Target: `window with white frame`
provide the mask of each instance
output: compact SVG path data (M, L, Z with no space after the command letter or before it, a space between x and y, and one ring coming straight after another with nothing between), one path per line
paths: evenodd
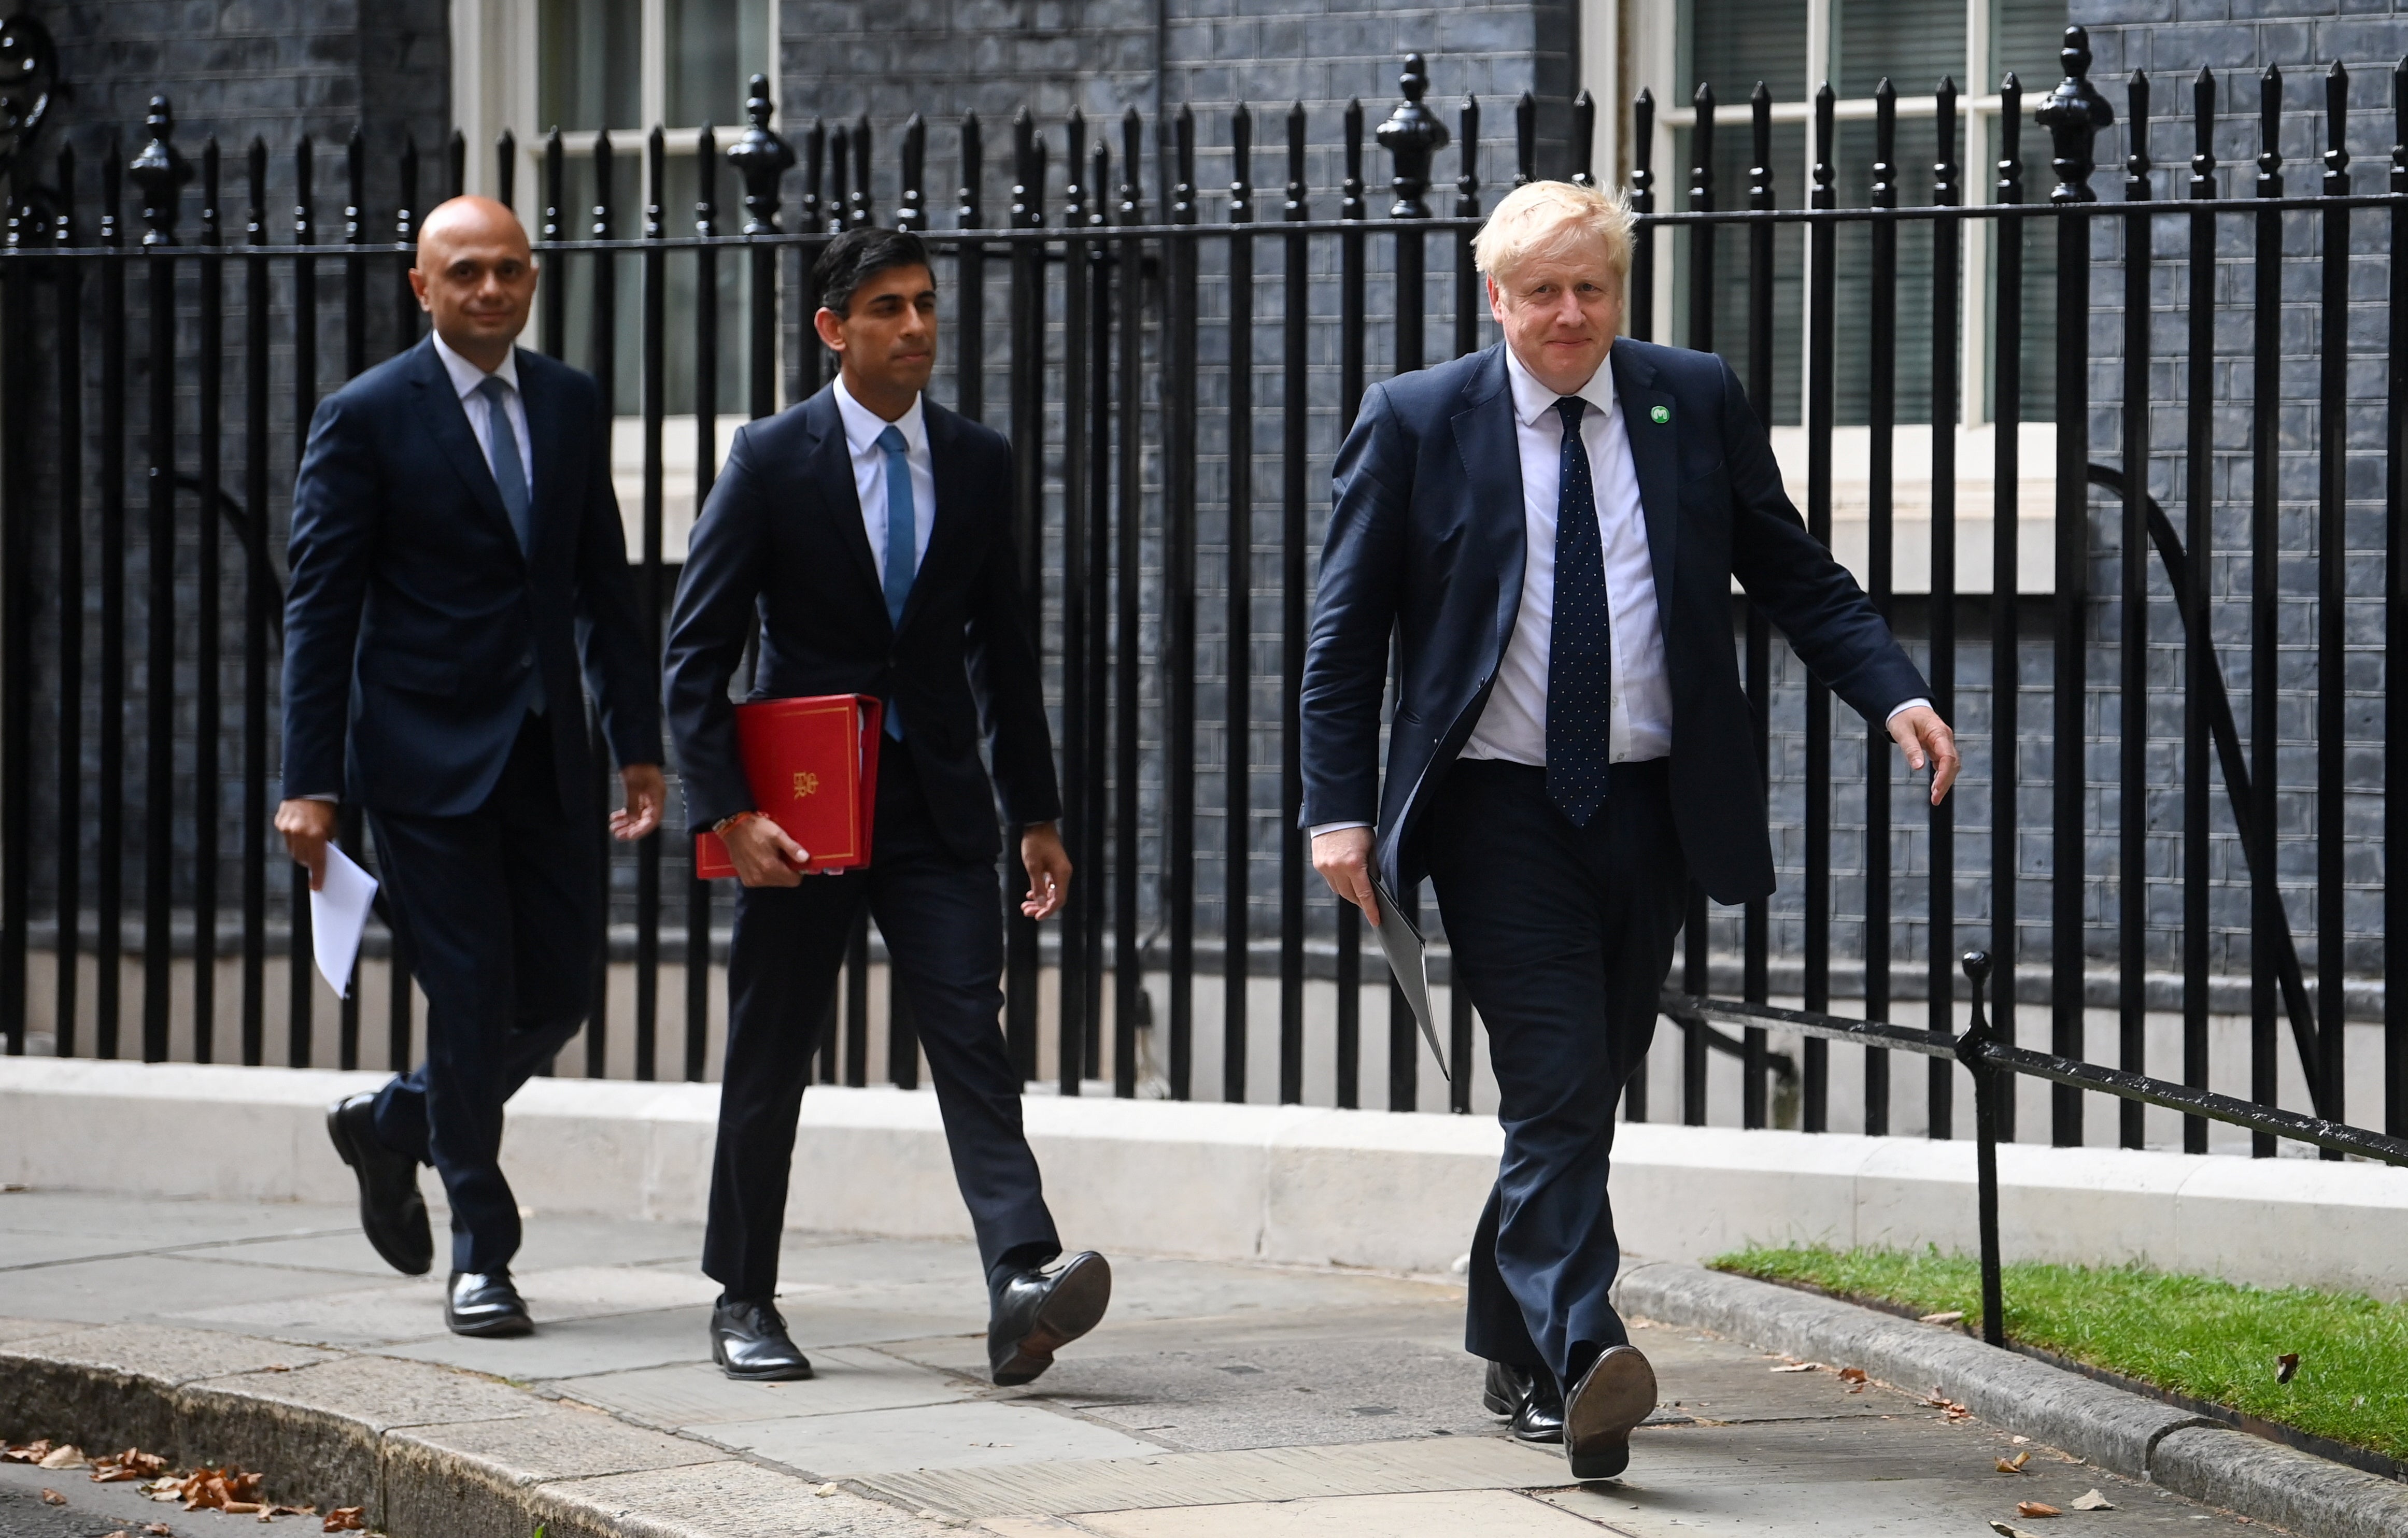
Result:
M2043 201L2049 185L2046 142L2028 114L2057 80L2066 0L1681 0L1677 6L1628 6L1620 78L1652 88L1659 105L1654 156L1659 209L1690 207L1697 86L1711 83L1715 101L1712 192L1716 208L1746 207L1753 152L1751 93L1760 79L1772 94L1772 168L1778 206L1805 206L1812 185L1813 94L1828 80L1835 92L1834 192L1841 206L1870 206L1876 159L1876 91L1885 78L1896 93L1895 183L1899 206L1931 204L1938 160L1937 86L1944 76L1959 88L1953 161L1958 203L1994 201L2002 76L2012 69L2024 88L2024 198ZM1894 360L1899 589L1922 591L1928 579L1928 428L1931 420L1932 225L1911 221L1899 227ZM1958 278L1959 591L1989 586L1987 541L1967 524L1987 521L1996 229L1985 221L1967 226ZM1841 225L1835 239L1835 548L1861 570L1871 376L1870 226ZM1653 335L1681 345L1709 344L1749 377L1747 238L1727 227L1718 237L1710 337L1692 335L1687 236L1662 234ZM1784 463L1802 471L1808 363L1803 347L1808 250L1803 227L1787 225L1776 234L1771 425ZM2047 464L2051 434L2054 234L2044 221L2030 221L2024 235L2022 392L2026 464ZM2047 569L2025 540L2025 591L2046 591ZM2044 498L2025 516L2045 520Z
M644 235L648 202L647 141L654 124L665 129L664 183L658 199L666 234L692 235L700 188L698 139L711 126L721 155L741 129L750 77L775 74L775 0L453 0L454 103L469 149L469 187L491 194L502 190L495 144L506 128L517 140L511 200L532 232L542 223L544 139L557 128L564 148L563 235L590 238L598 197L596 148L607 134L610 150L610 235L624 240ZM675 253L666 263L665 381L667 555L679 560L691 521L695 398L692 330L697 266L690 255ZM614 258L614 469L632 530L641 503L641 259ZM723 455L745 398L746 357L742 344L750 263L723 257L717 263L720 316L717 451ZM599 362L593 294L596 257L555 257L544 279L566 287L566 336L527 339L590 369ZM713 179L721 234L740 222L740 189L723 159Z

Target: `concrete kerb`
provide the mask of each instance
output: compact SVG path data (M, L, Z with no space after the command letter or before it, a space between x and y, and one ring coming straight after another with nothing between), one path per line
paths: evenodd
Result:
M364 1507L370 1525L396 1538L523 1538L542 1524L553 1538L795 1538L821 1534L893 1538L937 1532L939 1526L843 1489L825 1496L808 1479L740 1460L707 1445L643 1429L462 1370L371 1355L331 1352L230 1333L138 1326L97 1328L0 1319L0 1436L73 1440L92 1450L136 1445L182 1464L228 1460L265 1473L272 1500Z
M1881 1382L1959 1403L1978 1417L2117 1473L2315 1538L2393 1538L2408 1531L2408 1486L2243 1433L2214 1420L1990 1346L1956 1330L1918 1323L1828 1298L1678 1261L1636 1265L1615 1284L1615 1303L1626 1314L1713 1332L1793 1357L1859 1368Z

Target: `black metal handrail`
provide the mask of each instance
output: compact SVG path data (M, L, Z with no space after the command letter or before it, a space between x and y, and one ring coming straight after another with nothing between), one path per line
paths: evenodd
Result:
M1977 1179L1985 1340L2004 1346L2000 1243L1998 1221L1998 1169L2002 1075L2020 1075L2240 1127L2346 1155L2408 1167L2408 1139L2083 1061L2025 1048L1997 1039L1984 1005L1993 961L1987 952L1974 948L1964 953L1959 961L1971 989L1969 1027L1961 1033L1667 991L1661 1003L1664 1013L1681 1021L1716 1020L1760 1029L1784 1029L1822 1040L1838 1041L1957 1061L1973 1076L1976 1095Z

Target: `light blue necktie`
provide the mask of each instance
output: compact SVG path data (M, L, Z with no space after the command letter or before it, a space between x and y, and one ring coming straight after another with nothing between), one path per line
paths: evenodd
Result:
M489 375L476 388L487 406L491 470L523 554L531 552L530 496L515 432L505 406L510 386L497 376ZM528 709L540 716L546 710L547 697L538 670L532 669L532 655L526 690Z
M491 374L477 386L477 392L487 403L491 470L523 554L531 549L530 497L515 434L505 406L509 390L509 383Z
M903 435L896 427L889 423L875 441L884 454L887 507L883 593L891 623L898 630L915 574L916 529L913 491ZM902 731L894 701L887 701L884 728L896 740L901 740Z

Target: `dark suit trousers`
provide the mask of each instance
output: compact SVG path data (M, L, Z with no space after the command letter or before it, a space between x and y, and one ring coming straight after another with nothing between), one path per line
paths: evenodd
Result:
M1570 1384L1603 1347L1627 1343L1608 1294L1621 1261L1607 1188L1615 1114L1625 1079L1648 1048L1684 904L1687 874L1670 815L1666 762L1614 765L1606 799L1585 828L1575 827L1548 798L1541 768L1470 760L1454 765L1432 807L1426 843L1429 869L1459 974L1486 1026L1506 1138L1499 1174L1476 1232L1470 1260L1467 1346L1475 1355L1532 1369L1542 1365Z
M577 1032L590 1007L602 929L598 833L567 815L561 803L548 724L526 715L502 775L482 807L463 817L421 817L368 812L383 889L428 1007L425 1061L381 1090L375 1106L376 1133L385 1145L436 1165L452 1211L453 1269L483 1273L506 1268L522 1239L518 1205L498 1163L506 1101Z
M869 868L805 878L795 888L743 888L738 897L729 963L730 1018L703 1267L733 1298L766 1299L774 1293L799 1106L826 1023L845 946L865 902L878 922L925 1052L959 1186L988 1272L1009 1254L1017 1263L1039 1263L1059 1253L1059 1237L1041 1196L1039 1171L1023 1132L1020 1077L1009 1060L999 1023L1003 958L1000 889L993 862L963 862L939 838L907 748L889 741L882 754ZM856 1171L813 1171L816 1181L854 1180Z

